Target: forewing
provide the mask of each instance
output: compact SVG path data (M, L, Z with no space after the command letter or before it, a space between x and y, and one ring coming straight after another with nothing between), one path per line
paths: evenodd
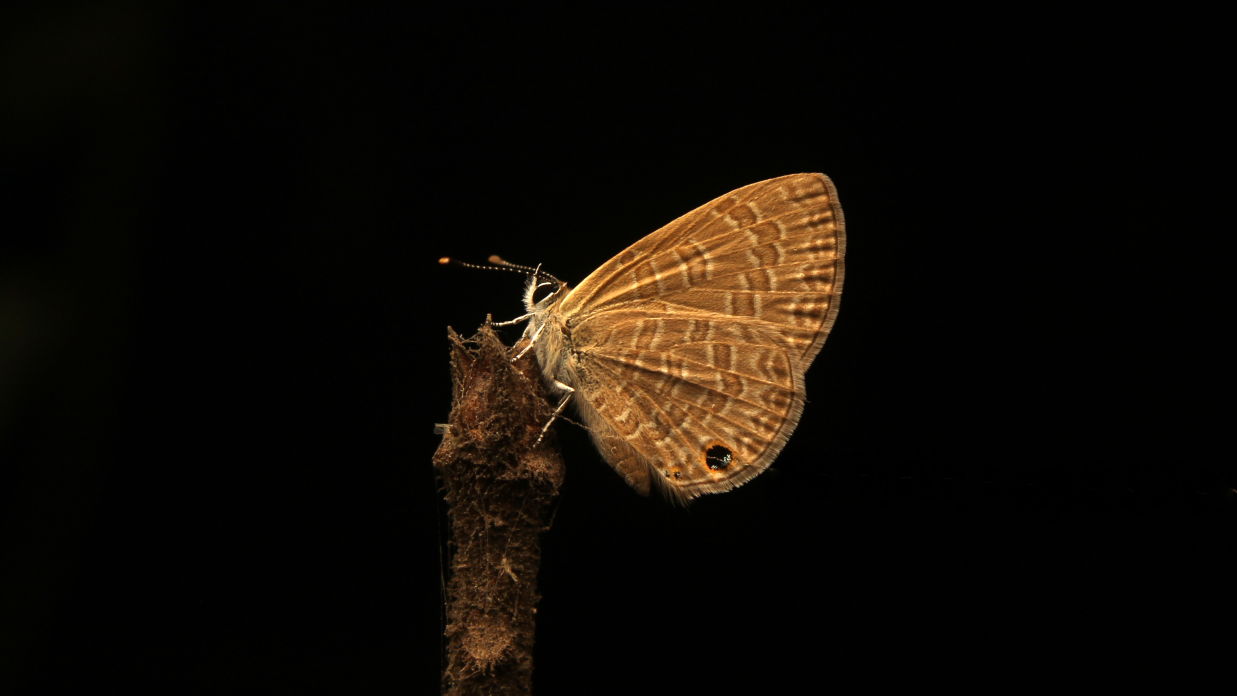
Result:
M563 300L562 312L578 324L602 313L633 309L661 314L685 311L733 317L777 328L769 337L783 345L796 363L806 366L818 352L836 315L843 276L844 222L833 184L823 173L789 175L745 186L693 210L632 245L591 274Z

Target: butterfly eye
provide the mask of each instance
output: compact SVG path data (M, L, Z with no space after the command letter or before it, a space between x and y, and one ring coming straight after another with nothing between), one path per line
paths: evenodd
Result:
M537 284L533 292L533 302L539 302L543 301L553 294L556 290L552 289L545 293L545 289L550 288L555 288L555 284L547 281ZM537 294L541 294L540 298Z
M731 450L720 444L714 444L704 451L705 464L712 470L722 470L729 466L733 458Z

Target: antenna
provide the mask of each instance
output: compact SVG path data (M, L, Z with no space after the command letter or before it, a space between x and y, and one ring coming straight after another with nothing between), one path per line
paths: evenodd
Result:
M499 270L519 273L524 275L552 280L558 285L563 285L562 281L550 274L537 268L512 263L508 262L497 255L492 255L487 259L491 265L475 264L448 257L441 257L438 262L442 265L454 264L464 267L480 270Z

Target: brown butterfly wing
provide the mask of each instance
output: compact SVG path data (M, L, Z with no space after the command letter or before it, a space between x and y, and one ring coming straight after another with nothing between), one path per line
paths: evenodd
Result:
M735 316L753 316L788 329L787 340L809 362L817 354L836 316L843 275L844 219L834 186L826 175L814 173L788 175L744 186L691 211L625 249L582 281L563 301L559 311L581 322L587 316L659 299L685 307Z
M636 488L646 492L651 482L683 500L736 487L763 471L784 445L802 410L802 369L797 369L795 357L772 339L766 327L718 316L643 316L627 311L605 314L606 322L584 322L574 336L584 347L577 395L592 408L584 415L599 444L612 465Z
M566 320L577 362L576 401L605 458L637 489L648 491L650 481L683 498L724 491L746 482L769 466L797 424L804 398L803 374L819 350L835 318L843 273L844 229L841 211L830 179L820 174L797 174L748 185L700 207L634 244L588 277L563 300L558 310Z

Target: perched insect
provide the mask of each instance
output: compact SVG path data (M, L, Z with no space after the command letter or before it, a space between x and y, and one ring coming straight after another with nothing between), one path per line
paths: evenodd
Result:
M805 397L804 374L825 341L837 315L843 278L844 219L832 181L823 174L794 174L743 186L690 212L628 247L573 288L538 269L532 269L525 293L526 333L547 382L563 395L555 414L573 401L602 456L636 490L645 494L655 485L679 501L733 489L764 471L782 449L799 421Z

